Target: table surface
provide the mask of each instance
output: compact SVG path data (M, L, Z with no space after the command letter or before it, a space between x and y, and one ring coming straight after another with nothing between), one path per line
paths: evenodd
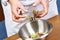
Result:
M50 21L53 25L53 30L50 34L50 35L47 36L46 40L60 40L60 15L58 15L54 17L47 20ZM15 40L19 39L19 35L17 34L14 35L9 37L4 40Z

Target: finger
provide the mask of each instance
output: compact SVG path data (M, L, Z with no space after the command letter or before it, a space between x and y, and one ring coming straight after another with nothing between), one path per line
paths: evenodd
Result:
M18 13L17 9L18 8L14 7L12 9L12 14L16 16L17 18L19 16Z
M23 15L19 15L17 9L13 9L12 14L16 16L17 18L20 17L18 18L23 18L24 16Z
M22 23L22 20L20 20L13 18L13 22L14 21L18 23Z
M37 17L39 18L43 17L48 13L44 11L44 10L42 11L38 11Z
M13 15L12 18L12 20L18 23L21 23L23 21L18 19Z
M39 5L41 0L36 0L36 2L32 5L35 6Z
M38 11L38 15L41 15L43 12L44 11Z
M48 14L44 12L39 16L41 17L43 17Z
M28 11L20 2L19 5L18 5L20 9L21 9L25 12L29 12Z

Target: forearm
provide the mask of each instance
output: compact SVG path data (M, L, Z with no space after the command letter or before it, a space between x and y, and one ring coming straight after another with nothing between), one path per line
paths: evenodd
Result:
M49 0L41 0L41 2L45 11L48 11L49 4Z

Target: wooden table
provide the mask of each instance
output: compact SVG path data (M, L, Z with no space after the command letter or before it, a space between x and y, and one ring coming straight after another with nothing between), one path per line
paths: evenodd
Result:
M0 4L0 21L2 21L6 18L4 16L3 9L1 3Z
M50 21L53 25L53 31L49 34L51 35L47 36L46 40L60 40L60 15L58 15L54 17L49 19L48 21ZM6 40L17 40L19 37L19 35L17 34L14 35L5 39Z

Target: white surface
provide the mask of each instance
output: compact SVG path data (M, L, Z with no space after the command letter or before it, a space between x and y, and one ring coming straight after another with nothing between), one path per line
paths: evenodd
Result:
M4 12L5 16L5 20L7 32L8 36L15 35L13 34L17 33L19 29L24 23L19 25L18 27L18 23L12 21L12 17L11 8L9 4L6 6L3 5ZM58 15L57 7L56 4L56 0L52 0L49 4L49 10L47 15L42 18L43 19L45 20L55 16ZM40 10L42 6L40 6L36 9L39 9Z
M36 1L33 0L31 1L27 1L23 2L25 1L19 1L24 5L30 5ZM28 2L28 3L27 4L27 2Z

